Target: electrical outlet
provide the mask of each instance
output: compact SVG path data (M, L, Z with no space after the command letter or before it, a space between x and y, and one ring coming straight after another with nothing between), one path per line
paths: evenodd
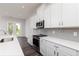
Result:
M55 34L55 31L53 29L52 33Z
M77 34L77 32L73 32L73 36L76 37L77 37L78 32Z

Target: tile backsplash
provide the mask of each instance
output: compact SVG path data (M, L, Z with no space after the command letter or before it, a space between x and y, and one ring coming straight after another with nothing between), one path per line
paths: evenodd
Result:
M34 33L37 34L46 34L46 35L54 37L63 39L67 40L71 40L74 41L79 42L79 28L65 28L61 29L57 28L58 29L54 29L50 28L52 29L42 29L34 30Z

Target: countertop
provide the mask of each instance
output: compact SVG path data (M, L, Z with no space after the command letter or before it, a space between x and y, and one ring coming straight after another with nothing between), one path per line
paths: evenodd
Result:
M15 40L7 42L1 43L0 44L0 56L24 56L24 55L21 48L19 43L16 37L14 35L14 39ZM13 36L5 36L8 37L13 37ZM2 37L1 35L0 39ZM3 37L4 37L4 36L3 35Z
M56 43L63 46L68 47L75 50L79 51L79 42L71 41L58 38L47 36L49 37L40 37L40 39L44 39L54 43Z
M0 40L4 38L11 38L15 36L11 35L0 35Z

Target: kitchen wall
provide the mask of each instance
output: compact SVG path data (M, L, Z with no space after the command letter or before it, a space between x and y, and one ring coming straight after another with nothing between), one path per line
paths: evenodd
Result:
M63 39L68 40L79 42L79 28L68 28L58 29L54 29L50 28L52 29L43 29L35 30L33 31L37 34L45 34L49 36L59 38Z
M11 22L15 24L15 23L20 23L22 27L21 33L22 32L20 36L25 36L25 20L24 19L14 18L14 17L6 17L6 16L2 16L0 17L0 29L2 29L4 30L7 31L7 25L9 22ZM15 32L15 31L14 31ZM15 34L15 33L14 34Z
M79 42L79 28L65 28L61 29L57 28L58 29L54 28L56 29L51 28L47 29L33 29L33 27L34 23L32 22L36 19L32 19L32 16L30 19L26 20L26 37L28 37L28 41L32 46L32 35L37 34L45 34L49 36L63 39L68 40ZM38 13L40 10L39 8L39 10ZM42 11L42 8L41 9Z
M63 39L68 40L79 42L79 28L66 28L60 29L56 28L58 29L54 28L56 29L50 28L48 29L43 29L33 30L34 34L45 34L49 36ZM41 6L41 9L44 9L44 7L42 8ZM40 10L39 8L38 13ZM51 4L46 4L49 5ZM47 6L46 5L46 7L47 7Z
M25 31L26 35L27 39L28 37L28 41L32 46L33 39L33 35L38 34L45 34L49 36L63 39L68 40L79 42L79 28L65 28L61 29L57 28L58 29L54 28L56 29L51 28L47 29L33 29L33 24L34 26L33 20L35 19L32 19L32 16L30 19L26 20L26 29L25 27L26 33ZM76 34L77 34L77 35L76 36Z
M30 43L28 44L34 45L32 44L33 40L32 42L33 34L33 23L34 25L32 18L33 17L30 18L25 21L26 23L25 28L25 32L27 39L27 41Z
M31 35L38 34L45 34L49 36L58 38L68 40L79 42L79 28L68 28L58 29L60 28L55 29L51 28L47 29L33 29L33 23L34 25L33 20L31 17L30 19L26 20L26 33L25 31L26 35L27 39L28 37L28 42L32 45L33 45L32 41L33 43L33 36ZM77 35L76 36L76 34L77 34Z

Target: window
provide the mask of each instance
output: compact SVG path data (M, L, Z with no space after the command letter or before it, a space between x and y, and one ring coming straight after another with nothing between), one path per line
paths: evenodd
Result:
M13 23L9 22L8 25L8 32L10 35L14 34L18 36L21 34L21 24L19 23Z
M21 25L18 23L16 23L16 34L17 36L21 34Z
M13 33L13 23L8 23L8 32L11 36Z

